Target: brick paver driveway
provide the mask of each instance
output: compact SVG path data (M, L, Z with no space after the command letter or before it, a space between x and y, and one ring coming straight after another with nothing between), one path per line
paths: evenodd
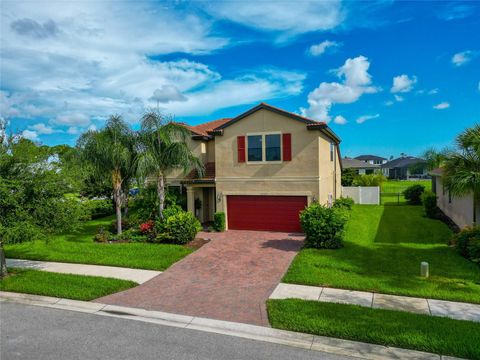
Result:
M208 244L169 268L166 272L139 286L129 290L104 297L97 300L104 303L142 308L217 319L261 325L268 325L265 302L281 279L303 242L304 236L285 233L230 230L224 233L199 233L199 237L213 239Z

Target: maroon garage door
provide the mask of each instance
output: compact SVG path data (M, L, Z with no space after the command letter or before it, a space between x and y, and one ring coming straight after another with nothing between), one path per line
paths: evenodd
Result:
M303 196L232 196L227 196L227 207L228 223L229 229L246 230L280 231L291 232L301 232L299 217L299 212L304 209L307 204L307 198Z

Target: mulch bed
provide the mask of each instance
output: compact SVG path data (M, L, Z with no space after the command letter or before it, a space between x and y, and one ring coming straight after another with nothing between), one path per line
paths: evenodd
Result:
M207 243L211 241L209 239L199 238L195 238L195 239L189 242L188 244L184 245L185 247L196 250L200 248Z

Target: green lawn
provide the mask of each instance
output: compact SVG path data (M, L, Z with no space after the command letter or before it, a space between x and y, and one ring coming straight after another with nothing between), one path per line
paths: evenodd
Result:
M291 299L286 300L269 300L267 304L270 323L275 328L326 336L417 350L472 359L480 359L480 347L478 342L480 338L480 323L388 310L367 308L353 305L326 303Z
M383 293L480 303L480 267L458 255L454 249L446 245L452 233L444 223L424 217L422 206L394 206L354 205L346 230L345 248L335 250L301 249L284 277L283 282L311 285L322 285L337 288L372 291ZM430 263L430 277L426 279L419 277L421 260Z
M414 181L400 180L388 180L383 182L381 186L381 193L386 194L381 196L381 204L405 204L406 201L401 193L410 186L419 184L424 186L426 190L431 190L432 186L431 180L418 180ZM392 194L399 194L400 192L400 196Z
M47 241L36 241L13 245L6 245L5 249L7 258L13 258L75 263L92 264L146 269L163 271L171 265L189 254L193 251L183 246L166 244L136 243L110 244L94 243L93 237L100 226L108 227L114 217L109 217L88 221L78 233L72 234L66 234L55 236Z
M92 276L86 276L45 272L36 270L18 269L9 269L9 275L4 279L0 281L0 291L7 291L40 295L80 300L88 301L133 287L137 285L137 283L130 281Z

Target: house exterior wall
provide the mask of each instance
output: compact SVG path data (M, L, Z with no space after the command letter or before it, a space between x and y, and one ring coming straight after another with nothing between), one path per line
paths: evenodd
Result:
M457 224L461 228L472 225L473 221L473 199L472 195L469 195L461 197L449 196L449 191L443 187L442 178L439 176L435 176L432 181L436 182L435 186L437 198L437 204L441 210ZM477 214L478 212L480 209L477 209Z
M305 124L280 114L262 109L223 129L223 136L215 136L216 190L217 194L221 194L220 200L217 204L217 211L226 211L226 196L231 195L298 195L307 196L310 202L314 198L323 203L328 203L328 194L335 195L335 190L340 197L340 160L335 150L335 161L330 161L330 140L318 131L308 131ZM290 133L292 140L292 160L275 163L248 163L248 156L246 162L239 163L237 156L237 136L244 136L257 133L276 133L274 132ZM335 182L335 169L337 178Z

